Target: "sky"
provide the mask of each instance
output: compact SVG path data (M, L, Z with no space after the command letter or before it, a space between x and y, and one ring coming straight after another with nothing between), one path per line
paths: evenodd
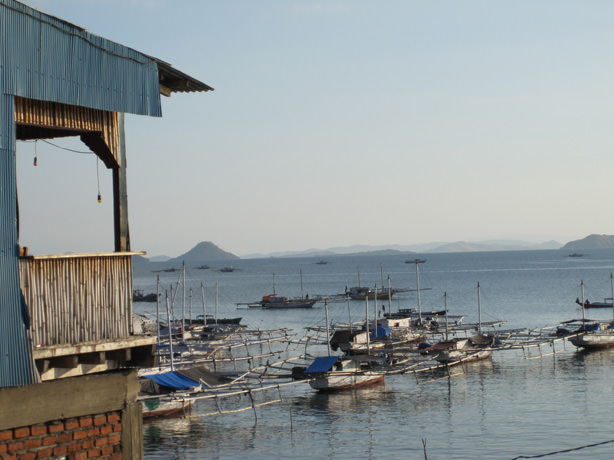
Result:
M608 1L524 0L505 1L323 0L32 0L25 2L101 36L163 60L216 90L205 93L175 94L162 100L163 118L126 115L129 217L132 250L175 257L205 240L239 256L362 244L377 245L512 239L539 242L553 240L563 243L595 233L614 234L614 214L609 209L614 183L614 139L611 126L614 119L614 62L610 56L614 41L614 3ZM53 144L20 141L17 146L21 244L37 254L113 251L112 175L78 140L54 139Z

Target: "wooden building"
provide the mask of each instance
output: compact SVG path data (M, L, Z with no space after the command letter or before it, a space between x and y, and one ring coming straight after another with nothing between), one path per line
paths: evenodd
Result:
M44 447L42 438L59 432L50 456L76 458L86 451L89 458L142 458L140 407L136 401L137 383L134 367L153 364L155 337L135 335L132 324L132 256L129 233L126 185L126 150L124 138L124 113L161 117L161 95L169 96L174 92L202 92L212 88L157 59L90 33L75 25L13 0L0 0L0 222L0 405L0 451L21 453L27 445L39 455ZM15 155L17 140L44 139L77 135L113 173L114 217L108 229L114 232L114 253L32 256L20 249ZM82 441L82 434L65 435L90 423L104 428L104 438ZM25 399L29 408L38 407L29 413L22 410Z

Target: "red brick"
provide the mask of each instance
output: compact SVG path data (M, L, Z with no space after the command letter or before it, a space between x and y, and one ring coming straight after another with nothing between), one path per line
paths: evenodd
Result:
M72 418L74 419L71 419L65 420L65 429L68 430L74 430L79 427L79 420Z
M11 430L6 430L4 431L0 431L0 441L4 441L13 439L13 431Z
M43 439L43 445L45 446L49 446L53 445L57 443L57 437L55 436L48 436L44 438Z
M87 452L82 451L74 454L72 457L73 460L86 460L87 458Z
M119 443L121 440L121 435L119 434L115 434L108 437L108 441L110 444Z
M35 460L36 456L37 455L33 452L27 452L19 455L19 460Z
M86 450L92 447L93 446L93 442L91 439L87 439L83 441L82 444L81 443L83 449Z
M79 420L79 426L83 428L83 427L87 427L92 425L92 418L88 416L89 417L81 417Z
M103 447L102 446L101 453L102 451L102 455L108 455L106 456L113 454L114 450L114 446L110 445L108 445Z
M100 447L105 446L108 444L109 444L109 439L106 437L103 437L96 439L95 444L96 447Z
M52 449L50 448L46 448L39 450L37 453L37 458L39 459L43 459L51 457L52 453Z
M64 424L60 422L58 423L56 423L49 425L49 433L56 433L64 431Z
M74 440L78 440L85 439L87 436L87 432L84 430L81 430L73 432L73 438Z
M35 425L31 427L31 435L34 436L42 436L47 434L47 426L45 425Z
M117 453L109 457L109 460L122 460L123 458L121 453Z
M98 426L106 424L107 418L105 415L97 415L99 416L95 416L93 422L95 426Z
M122 425L119 423L113 426L115 427L113 428L114 432L121 432L122 430Z
M56 456L62 456L66 454L67 452L67 447L65 446L56 446L53 450L53 455Z
M23 450L25 445L23 441L19 441L17 442L13 442L8 444L7 447L9 452L15 452L21 450Z
M100 428L100 434L103 435L107 435L113 432L113 428L112 425L106 425Z
M28 427L20 427L22 428L18 428L14 429L14 436L16 439L23 438L30 436L30 428Z
M18 460L16 455L12 454L8 454L4 456L3 455L3 460Z
M100 449L94 448L96 449L92 449L87 452L89 458L99 457L101 452Z
M42 444L42 439L40 438L31 438L26 440L25 441L25 448L27 449L31 449L40 447Z
M65 432L58 435L58 443L61 444L66 444L70 442L73 438L72 433L68 432Z
M114 412L107 415L107 421L110 423L115 423L121 421L121 416L119 412Z
M7 445L6 443L2 443L1 445L0 443L0 454L3 454L7 452Z

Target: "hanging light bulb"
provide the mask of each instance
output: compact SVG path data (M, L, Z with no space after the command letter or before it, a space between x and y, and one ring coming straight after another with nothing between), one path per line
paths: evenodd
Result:
M36 166L38 165L38 161L37 148L38 141L35 141L35 157L34 155L33 165Z
M97 198L98 203L101 203L102 200L101 195L102 194L98 193Z

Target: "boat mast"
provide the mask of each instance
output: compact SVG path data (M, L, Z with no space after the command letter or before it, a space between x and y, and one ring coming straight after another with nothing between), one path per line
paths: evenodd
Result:
M480 293L480 284L478 281L477 285L478 299L478 334L481 334L481 312Z
M444 301L445 321L445 339L447 342L448 338L448 332L449 334L448 327L448 318L447 299L447 292L444 292Z
M370 352L370 348L369 327L369 308L368 295L365 296L366 306L366 324L367 344L367 353L369 356Z
M201 292L203 308L203 324L206 328L207 323L206 314L205 292L204 288L204 284L201 280Z
M582 315L583 325L584 327L585 315L585 309L584 290L584 284L582 279L581 282L581 299L582 305L581 303L582 309Z
M611 285L611 296L613 311L613 322L614 320L614 280L612 272L610 275Z
M419 318L419 322L422 323L421 307L420 288L419 268L419 264L424 262L425 264L426 260L420 259L415 259L413 262L415 263L416 269L416 276L417 292L418 312Z
M184 333L185 329L185 321L186 299L186 272L185 261L182 262L183 268L183 285L182 306L182 334Z
M219 293L219 284L220 283L216 282L216 291L215 310L215 324L217 327L218 323L218 311Z
M378 337L377 322L377 292L378 294L377 284L375 284L374 289L374 337L376 338Z
M275 278L275 273L272 274L273 286L273 295L276 295L276 291Z
M160 294L160 276L158 273L157 278L157 288L156 309L156 317L157 343L159 347L160 345L160 320L159 316Z
M389 315L391 312L391 298L392 294L391 287L391 282L390 275L388 275L388 280L387 278L388 284L388 301L389 311L388 309Z
M303 290L303 284L302 269L300 269L300 280L301 294L301 298L304 299Z
M167 320L169 331L169 343L170 361L170 365L171 371L174 371L173 347L172 328L171 318L169 304L169 299L168 292L166 292L166 304L167 316Z
M326 298L325 300L325 311L326 327L327 347L328 352L328 356L331 356L330 341L329 323L328 308L328 302Z

